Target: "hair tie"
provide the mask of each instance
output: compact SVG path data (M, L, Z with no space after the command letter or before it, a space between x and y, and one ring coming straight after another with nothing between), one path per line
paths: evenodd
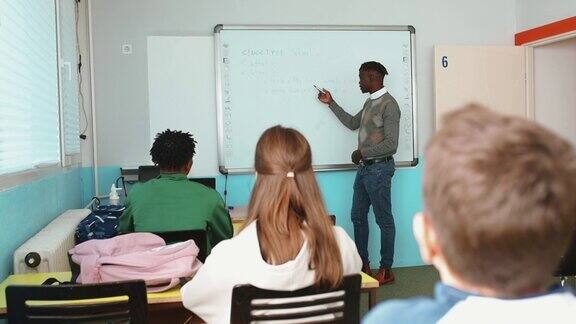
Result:
M294 178L295 175L294 172L291 171L286 173L286 177L290 178Z

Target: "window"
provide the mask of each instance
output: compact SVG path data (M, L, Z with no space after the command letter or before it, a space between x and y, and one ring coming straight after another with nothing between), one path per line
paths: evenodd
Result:
M79 123L78 44L76 34L76 0L0 0L0 175L28 170L41 169L46 166L58 166L62 157L78 155L80 151L79 134ZM59 10L59 20L55 17ZM60 69L58 62L60 54Z
M60 37L59 41L60 53L60 90L62 110L63 136L64 150L65 156L72 156L80 153L79 128L79 84L78 61L78 45L76 31L76 23L77 19L76 10L77 3L76 0L59 0L59 33Z

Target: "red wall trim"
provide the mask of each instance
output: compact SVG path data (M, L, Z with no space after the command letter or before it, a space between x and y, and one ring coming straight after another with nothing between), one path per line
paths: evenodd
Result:
M572 31L576 31L576 16L574 16L569 18L558 21L535 28L528 30L515 34L515 45L520 45L543 39L554 36L566 33Z

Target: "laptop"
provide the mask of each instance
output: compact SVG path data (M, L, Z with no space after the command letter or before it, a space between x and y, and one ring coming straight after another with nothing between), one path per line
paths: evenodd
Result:
M189 178L190 181L193 181L201 184L212 189L216 189L216 182L214 177L207 177L205 178Z
M159 176L160 174L160 168L157 166L151 165L148 165L144 166L139 166L138 169L138 182L144 183Z
M160 168L157 166L139 166L138 171L138 182L145 182L151 179L157 178L160 174ZM216 182L214 177L204 177L202 178L189 178L190 181L193 181L201 184L213 189L216 189Z

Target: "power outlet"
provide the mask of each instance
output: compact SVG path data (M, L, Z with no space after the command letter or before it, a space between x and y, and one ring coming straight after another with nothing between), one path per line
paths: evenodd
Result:
M128 55L132 54L132 45L130 44L124 44L121 46L121 50L122 54Z

